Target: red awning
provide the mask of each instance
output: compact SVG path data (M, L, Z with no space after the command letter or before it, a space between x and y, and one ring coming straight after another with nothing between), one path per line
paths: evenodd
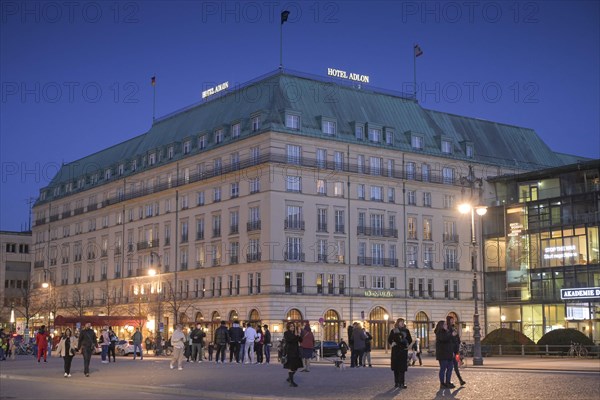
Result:
M89 322L94 326L125 326L123 325L139 326L143 325L147 320L147 316L87 316L75 317L58 315L54 320L54 326L73 326L79 322L82 326Z

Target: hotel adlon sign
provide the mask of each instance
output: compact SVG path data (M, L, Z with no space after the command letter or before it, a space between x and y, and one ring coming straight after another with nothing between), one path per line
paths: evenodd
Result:
M561 289L561 300L583 300L585 299L600 300L600 287L595 287L593 288L579 288Z

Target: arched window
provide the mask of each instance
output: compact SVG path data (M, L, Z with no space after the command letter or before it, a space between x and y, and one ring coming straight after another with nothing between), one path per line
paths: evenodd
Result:
M204 320L203 314L201 312L197 312L195 318L195 322L203 322Z
M372 348L380 349L384 348L390 330L393 325L393 320L390 313L384 307L377 306L370 311L368 320L366 322L365 327L371 334L373 338L372 341ZM389 316L386 322L385 316Z
M377 306L370 312L369 316L369 320L374 321L376 320L381 321L385 321L385 315L387 314L389 318L390 322L392 320L391 316L383 307Z
M188 318L187 314L182 312L179 317L179 322L182 324L187 324L189 322L189 318Z
M229 320L231 321L235 321L239 320L239 316L237 311L235 310L231 310L229 314Z
M211 322L212 321L220 321L221 317L218 311L214 311L212 314Z
M423 349L429 347L429 328L430 324L429 322L429 318L426 313L421 311L417 313L414 323L415 331L416 335L420 340L420 345Z
M286 316L286 320L291 321L302 321L303 319L302 313L297 309L292 309L290 310L289 310Z
M259 313L256 309L252 309L249 314L249 321L252 322L256 322L260 321L260 317Z
M324 330L324 340L329 341L334 341L339 342L340 323L341 324L339 315L334 309L330 309L325 312L324 317L323 332Z

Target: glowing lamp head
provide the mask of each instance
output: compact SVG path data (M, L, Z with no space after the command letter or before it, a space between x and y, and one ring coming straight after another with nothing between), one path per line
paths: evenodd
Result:
M157 275L157 270L153 268L150 268L148 271L148 275L150 276L154 276Z
M459 213L466 214L470 212L472 208L473 207L469 204L467 203L463 203L458 206Z
M384 320L387 321L388 321L389 317L389 315L387 314L384 315Z
M480 216L484 216L487 212L487 208L485 207L477 207L476 209L476 213Z
M49 283L47 282L43 282L41 286L45 289L49 287Z

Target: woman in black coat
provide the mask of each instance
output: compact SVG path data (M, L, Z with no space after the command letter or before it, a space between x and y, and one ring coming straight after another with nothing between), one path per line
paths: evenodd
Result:
M443 320L438 322L434 332L436 335L436 359L438 360L440 367L439 371L440 389L451 388L456 387L451 383L451 379L453 368L453 352L455 331L449 329L447 322Z
M287 357L287 360L282 367L289 370L287 380L291 387L298 387L294 380L294 375L298 369L303 367L302 359L300 355L299 344L302 340L302 339L293 322L289 322L287 325L287 330L284 334L283 341L284 349L284 353Z
M408 347L412 340L410 332L406 327L403 318L398 318L393 329L389 332L388 341L391 347L391 369L394 371L395 387L402 388L407 388L405 381L405 373L408 367Z

